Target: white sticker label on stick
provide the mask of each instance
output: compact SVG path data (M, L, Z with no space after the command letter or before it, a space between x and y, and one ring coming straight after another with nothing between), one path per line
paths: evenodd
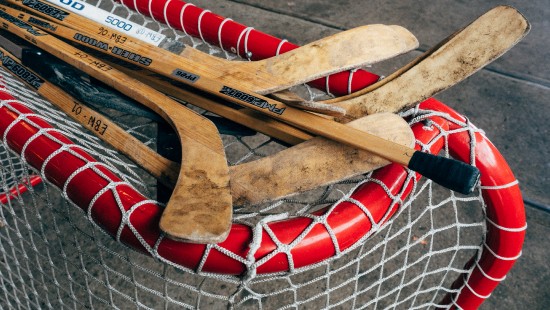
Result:
M135 38L157 46L164 40L166 36L153 30L149 29L131 21L86 3L73 0L45 0L49 2L67 9L72 12L83 16L117 31L122 32L130 36Z

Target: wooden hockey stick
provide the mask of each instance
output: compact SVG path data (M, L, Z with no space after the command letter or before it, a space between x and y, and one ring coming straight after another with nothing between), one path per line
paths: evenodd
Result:
M385 159L366 152L347 147L323 138L317 137L273 155L251 162L230 167L231 190L234 203L241 205L251 205L278 199L329 184L374 170L388 163ZM3 48L0 48L0 64L26 84L104 141L110 144L167 186L173 188L176 184L180 165L163 157L125 131L107 117L78 102L64 91L45 80L18 60L28 58L44 58L41 51L16 46L0 35L0 45L17 54L13 55ZM365 117L350 123L349 125L406 146L414 146L414 136L407 123L399 116L389 113L382 113ZM259 192L256 188L263 188Z
M389 112L396 112L410 107L460 82L473 74L505 53L526 36L530 29L530 25L523 15L514 8L507 6L498 6L486 13L464 28L450 36L407 65L386 78L362 90L350 95L322 102L338 106L345 109L347 119L354 119L365 115L384 111Z
M71 64L90 75L98 79L148 107L164 118L176 130L181 142L183 168L179 171L178 180L165 211L177 210L179 233L171 236L193 242L206 243L223 241L228 233L232 217L232 200L229 185L229 173L222 142L214 125L208 120L167 97L149 86L139 82L85 53L36 29L1 10L0 16L5 29L33 44L40 42L49 42L36 44L47 47L43 49Z
M67 12L62 20L71 19L71 28L52 22L47 23L43 20L4 8L10 14L15 15L44 30L62 37L121 59L176 80L192 82L205 76L262 94L266 94L289 88L331 74L368 65L385 60L417 48L418 42L412 34L402 27L382 25L370 25L356 28L333 35L272 58L251 62L240 62L230 61L209 55L188 47L181 53L186 57L180 57L160 48L130 37L119 38L114 31L103 26L89 28L96 23L81 16ZM26 4L20 0L8 0L8 2L18 5L39 15L49 17L44 12L51 12L48 7L55 8L58 17L60 8L48 3L43 3L39 6ZM203 65L197 66L197 59Z
M185 79L185 83L197 89L266 114L316 135L322 136L361 149L366 150L394 162L404 165L445 186L459 192L470 193L476 185L479 178L479 172L476 168L455 160L431 155L414 150L335 122L316 115L289 107L275 100L255 94L250 91L213 79L208 76L202 76L192 81ZM50 36L43 34L34 34L34 28L20 20L0 10L0 16L5 22L7 29L12 32L56 56L70 62L80 62L79 56L74 47L68 45ZM186 71L192 74L192 70L199 65L194 63L190 68L184 67Z

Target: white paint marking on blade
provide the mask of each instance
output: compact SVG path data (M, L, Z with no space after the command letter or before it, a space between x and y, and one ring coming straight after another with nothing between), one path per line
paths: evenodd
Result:
M166 38L166 36L153 30L149 29L131 21L89 4L83 2L72 0L45 0L51 3L65 8L74 13L78 14L102 24L112 29L125 33L130 36L135 38L157 46Z

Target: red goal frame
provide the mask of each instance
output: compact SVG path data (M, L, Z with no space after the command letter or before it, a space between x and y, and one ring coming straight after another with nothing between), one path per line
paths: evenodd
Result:
M245 261L249 254L252 235L251 227L234 223L227 240L215 247L181 242L165 238L157 226L163 208L143 196L109 169L97 161L27 107L16 102L8 92L1 91L0 96L0 133L8 146L42 174L42 178L64 190L70 200L84 210L92 220L119 241L139 251L157 256L170 263L203 272L230 274L240 274L246 271ZM486 205L487 233L484 250L468 262L474 269L468 277L457 279L454 285L461 290L455 296L448 296L447 302L462 308L476 308L486 299L511 268L521 253L526 227L524 206L518 183L505 160L493 144L480 132L458 131L442 138L438 131L416 124L413 128L416 139L423 144L432 143L431 153L436 154L447 145L452 156L463 161L475 164L481 172L481 191ZM251 55L251 59L262 59L296 48L293 44L260 32L184 2L172 0L122 0L123 4L180 30L228 50L233 48L241 55ZM323 225L315 225L292 251L293 268L308 266L333 257L337 252L347 250L369 233L372 224L361 208L349 202L343 202L332 208L338 208L338 212L331 212L327 221L335 233L338 249L334 247L333 238ZM313 221L308 217L297 217L267 224L270 232L262 228L260 244L252 253L257 260L269 257L257 270L258 274L289 271L289 258L282 253L273 253L278 247L272 236L282 243L290 244ZM340 73L314 82L315 86L337 95L341 95L356 91L377 81L378 76L363 70ZM398 208L377 183L365 183L353 193L352 198L366 205L378 224ZM413 188L414 183L407 179L408 171L399 165L391 164L375 172L374 178L381 180L394 195L401 195L403 200ZM450 132L469 122L463 116L435 99L429 99L418 105L420 109L440 112L430 120ZM326 212L326 208L314 213L320 215Z

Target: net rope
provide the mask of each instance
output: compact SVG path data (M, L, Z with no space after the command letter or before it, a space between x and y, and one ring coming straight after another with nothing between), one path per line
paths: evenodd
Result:
M480 190L469 196L458 195L424 179L418 182L413 172L409 172L402 191L410 185L413 192L404 199L402 193L394 193L371 173L292 197L258 206L235 206L233 221L250 227L253 235L245 258L220 245L208 245L199 264L194 269L174 264L160 255L156 245L147 249L147 256L118 242L124 227L131 227L130 216L141 205L136 205L127 210L119 203L123 218L116 236L110 236L92 219L91 210L103 193L99 193L85 213L77 207L67 193L67 187L81 171L76 171L60 190L47 180L44 169L38 170L29 166L24 156L18 156L11 149L5 136L0 150L2 191L9 194L14 188L17 194L1 201L0 214L0 304L7 309L36 308L62 309L69 308L135 308L146 309L197 308L214 309L222 307L244 309L253 308L268 309L311 308L420 309L437 307L448 293L458 292L463 287L452 287L457 278L470 276L475 265L464 267L473 256L478 261L486 241L486 206ZM87 163L86 168L103 175L103 166L123 179L105 188L106 193L121 184L132 186L149 199L143 203L163 204L156 201L156 181L137 166L113 150L2 69L0 87L37 114L21 114L19 121L34 122L38 116L56 127L39 133L56 139L55 132L61 132L76 144L64 146L61 151L80 156L76 149L83 149L99 161ZM460 122L442 112L415 108L403 113L411 125L420 124L427 130L439 130L439 135L429 143L416 142L424 150L429 150L434 142L443 141L443 155L449 156L449 136L463 131L472 135L484 133L469 122ZM373 227L354 245L342 245L335 235L328 216L343 202L355 205L365 213ZM270 138L258 133L251 137L223 135L223 139L229 163L233 165L266 156L285 147ZM226 50L212 45L131 11L118 3L101 1L96 5L161 32L176 41L189 43L211 54L232 59ZM295 246L314 230L324 228L331 237L335 254L330 258L304 267L296 267ZM378 222L363 203L351 197L351 193L368 183L377 184L392 201L392 206ZM109 110L109 115L130 132L152 147L156 147L156 123ZM203 271L210 255L225 255L244 264L247 270L241 275L226 275ZM298 236L293 236L291 242L279 239L269 224L298 216L309 218L310 222ZM263 274L258 271L275 256L285 256L289 272ZM263 238L270 238L275 250L260 259L255 256ZM440 117L459 126L449 130L432 121L432 117ZM31 177L41 175L43 183L29 187ZM317 90L304 85L313 100L319 95ZM2 106L12 110L14 102L3 101ZM329 210L321 215L313 212L327 206ZM470 148L475 151L475 138ZM475 164L473 154L469 160Z

